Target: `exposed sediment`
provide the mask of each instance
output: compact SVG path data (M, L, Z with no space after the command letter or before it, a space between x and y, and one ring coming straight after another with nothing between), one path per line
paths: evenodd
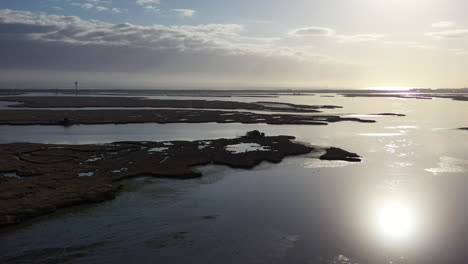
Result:
M304 115L282 114L261 114L248 112L205 110L164 110L0 110L0 125L65 125L65 126L77 124L118 124L141 123L205 123L209 122L226 123L243 123L247 124L262 123L278 125L282 124L301 125L326 125L330 123L345 121L372 123L376 121L357 118L351 118L329 115Z
M379 113L377 114L372 114L370 115L379 116L393 116L402 117L406 116L405 114L391 113Z
M468 96L462 95L432 95L432 97L437 98L451 99L455 101L468 101Z
M321 109L330 109L341 108L340 106L326 105L301 105L273 102L254 102L250 103L244 102L209 100L178 100L156 99L149 99L141 97L107 97L101 96L93 97L89 96L85 97L53 96L12 96L10 97L0 97L0 101L19 102L19 104L9 106L15 108L21 107L30 108L75 108L98 107L138 107L167 108L184 108L207 109L225 109L232 110L237 109L263 111L301 112L312 113L320 112Z
M59 208L86 203L99 202L114 198L119 188L122 179L140 176L150 176L183 179L203 176L193 166L212 164L226 165L235 168L251 168L264 161L279 163L285 156L305 154L316 149L290 140L295 137L285 136L264 137L261 133L258 137L247 137L198 141L144 142L119 142L107 144L75 145L63 145L22 143L0 144L0 226L18 223L35 216L51 213ZM328 155L326 159L348 160L350 152L333 150L333 156Z
M400 94L396 94L388 93L390 94L378 93L379 94L371 93L342 93L344 94L339 94L345 97L359 97L382 98L389 98L412 99L434 99L432 98L450 99L456 101L468 101L468 96L461 94L434 94L418 93Z
M392 98L411 99L432 99L432 97L424 95L415 94L411 94L387 93L389 94L381 93L342 93L344 94L339 94L345 97L360 97L381 98Z

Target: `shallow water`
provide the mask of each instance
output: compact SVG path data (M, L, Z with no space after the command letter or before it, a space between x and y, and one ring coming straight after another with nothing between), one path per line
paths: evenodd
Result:
M379 121L373 124L344 122L321 126L283 126L232 124L152 124L73 126L68 128L52 126L0 126L0 142L30 141L48 143L98 143L125 140L192 140L239 136L252 129L257 129L269 135L297 135L297 140L316 145L339 147L363 155L363 163L330 162L320 161L307 156L288 158L278 165L265 163L252 170L240 170L217 166L199 168L204 174L203 178L183 181L147 178L141 178L126 182L124 191L114 200L100 204L67 209L0 232L0 260L23 263L169 263L464 263L468 255L465 251L468 209L464 202L468 188L468 132L452 129L468 125L461 114L468 110L468 102L458 102L444 99L424 100L376 98L353 98L306 96L284 96L267 99L300 104L332 104L345 106L341 112L360 114L391 112L408 114L404 117L383 116L374 118Z

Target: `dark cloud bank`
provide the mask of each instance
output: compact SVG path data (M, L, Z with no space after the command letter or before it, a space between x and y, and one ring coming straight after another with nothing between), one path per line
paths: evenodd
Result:
M333 78L333 76L353 73L354 67L334 60L325 56L308 54L299 50L276 46L270 39L257 39L241 36L243 29L240 25L222 24L213 24L194 26L138 26L127 23L111 24L98 21L86 21L76 17L72 17L31 13L26 11L0 10L0 77L4 85L21 84L30 85L38 81L43 85L47 83L60 85L73 75L98 84L119 85L128 85L132 83L136 85L164 85L169 83L187 85L193 83L218 85L243 83L247 85L291 81L318 81ZM121 76L120 80L110 79L110 76Z

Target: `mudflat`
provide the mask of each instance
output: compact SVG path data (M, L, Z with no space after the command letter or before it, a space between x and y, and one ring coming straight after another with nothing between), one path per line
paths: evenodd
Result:
M149 99L142 97L110 97L98 96L94 97L88 96L83 97L75 96L10 96L6 97L0 97L0 101L17 102L20 104L10 106L13 107L41 108L75 108L98 107L141 107L164 108L184 108L207 109L228 109L232 110L237 109L249 110L266 111L299 112L307 112L311 113L320 112L321 109L330 109L341 108L340 106L328 105L302 105L294 104L263 101L250 103L244 102L209 100L178 100L156 99Z
M324 149L304 145L293 141L291 136L275 136L267 137L257 132L244 137L237 138L195 141L147 142L117 142L108 144L68 145L22 143L0 144L0 226L18 223L35 216L51 213L61 208L86 203L100 202L114 198L121 185L120 181L127 178L143 176L163 177L181 179L203 176L193 166L212 164L224 165L235 168L251 168L264 161L278 164L285 156L306 154L315 151L325 151L321 158L331 160L361 161L357 154L334 148Z
M78 124L118 124L141 123L205 123L209 122L226 123L243 123L247 124L262 123L279 125L281 124L304 125L326 125L330 123L346 121L370 123L374 123L374 120L347 117L343 117L332 115L311 115L277 114L262 114L249 112L235 111L199 110L174 110L170 109L152 110L142 110L137 110L0 110L0 125L62 125L66 126Z

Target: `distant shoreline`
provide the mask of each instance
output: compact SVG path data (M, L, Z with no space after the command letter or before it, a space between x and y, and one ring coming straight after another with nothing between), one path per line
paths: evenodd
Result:
M234 89L230 88L222 89L192 88L194 89L180 88L169 89L167 88L137 88L133 89L123 88L98 88L94 89L88 88L81 88L78 90L78 94L85 94L90 93L94 94L98 93L111 94L138 94L161 95L206 94L219 94L240 95L244 94L253 95L280 95L284 94L291 95L312 94L319 93L333 93L337 94L350 93L373 93L377 94L382 93L421 93L425 94L436 93L452 93L457 94L464 93L468 93L468 88L438 88L434 89L428 88L417 88L401 91L390 90L364 89L299 89L277 88L267 88L263 89L255 88L250 89L246 88ZM76 94L74 87L69 88L0 88L0 94L47 93L57 93Z

